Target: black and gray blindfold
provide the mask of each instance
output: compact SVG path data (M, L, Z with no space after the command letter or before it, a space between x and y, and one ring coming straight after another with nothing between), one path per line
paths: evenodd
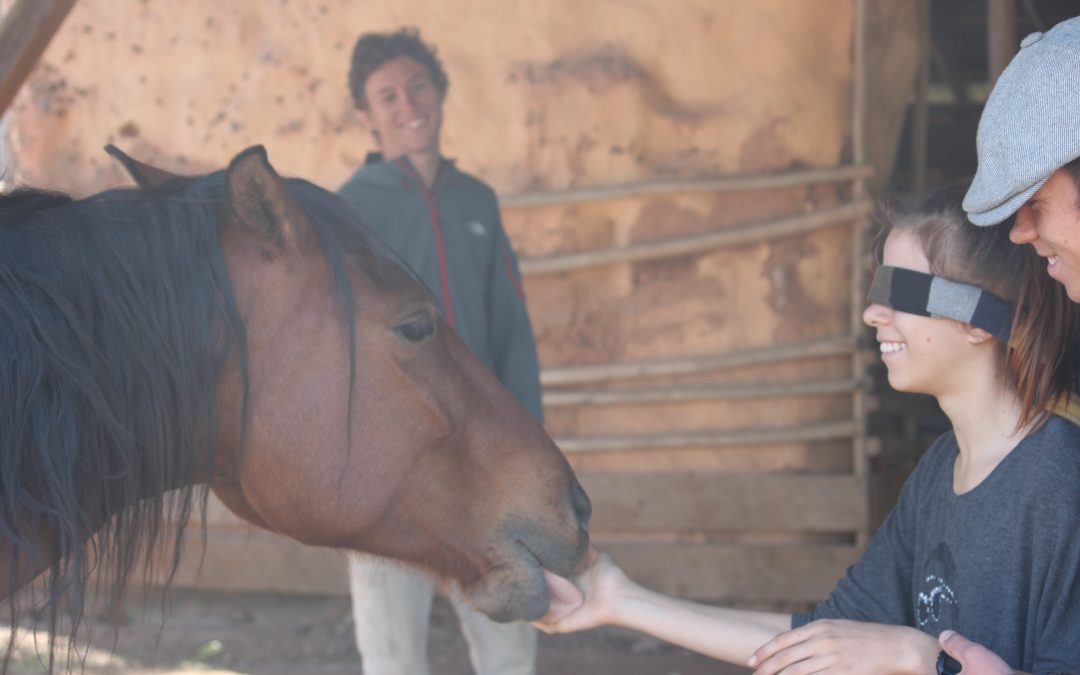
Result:
M1013 304L977 286L953 281L933 275L904 268L881 266L875 272L869 295L869 302L888 306L897 311L931 317L944 317L964 322L985 330L1004 343L1008 343L1014 312Z

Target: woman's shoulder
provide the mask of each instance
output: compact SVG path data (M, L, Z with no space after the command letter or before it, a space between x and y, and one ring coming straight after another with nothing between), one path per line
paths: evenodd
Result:
M1080 508L1080 425L1054 414L1045 424L1026 439L1019 471L1033 489L1037 487L1043 495L1060 487L1061 494L1058 503L1069 502Z
M1080 468L1080 425L1064 417L1056 415L1051 415L1046 423L1039 429L1030 435L1028 440L1046 454L1059 457L1068 464L1074 463Z
M951 466L955 459L959 450L953 430L951 429L941 434L923 453L908 479L909 484L922 484L939 480L946 474L951 475Z
M939 464L953 461L959 449L957 443L954 430L949 429L936 438L931 445L926 449L921 458L919 464Z

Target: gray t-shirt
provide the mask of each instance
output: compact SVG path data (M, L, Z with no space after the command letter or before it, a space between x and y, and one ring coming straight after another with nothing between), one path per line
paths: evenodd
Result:
M1080 673L1080 428L1056 415L1042 428L1024 439L979 486L959 496L951 488L958 449L953 432L944 433L928 450L904 486L896 508L872 538L862 559L850 568L831 595L811 612L794 615L793 628L824 617L913 626L936 637L943 629L952 629L992 649L1014 668L1035 673Z

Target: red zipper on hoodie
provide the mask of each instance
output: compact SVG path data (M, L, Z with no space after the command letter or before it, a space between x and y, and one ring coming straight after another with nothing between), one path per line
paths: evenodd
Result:
M429 189L417 172L405 158L400 157L394 161L418 183L430 216L436 243L442 299L446 314L446 319L451 328L456 328L454 307L452 302L449 285L445 243L438 207L436 190L443 168L443 163L441 159L432 188Z

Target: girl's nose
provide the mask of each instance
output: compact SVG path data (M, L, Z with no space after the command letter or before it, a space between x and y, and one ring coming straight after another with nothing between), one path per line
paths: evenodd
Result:
M876 303L872 303L867 306L863 313L863 320L868 326L877 327L888 323L892 311L889 307Z
M1018 211L1013 225L1010 231L1009 237L1012 242L1018 244L1028 244L1033 242L1037 237L1036 229L1033 220L1028 212L1028 209L1022 206Z

